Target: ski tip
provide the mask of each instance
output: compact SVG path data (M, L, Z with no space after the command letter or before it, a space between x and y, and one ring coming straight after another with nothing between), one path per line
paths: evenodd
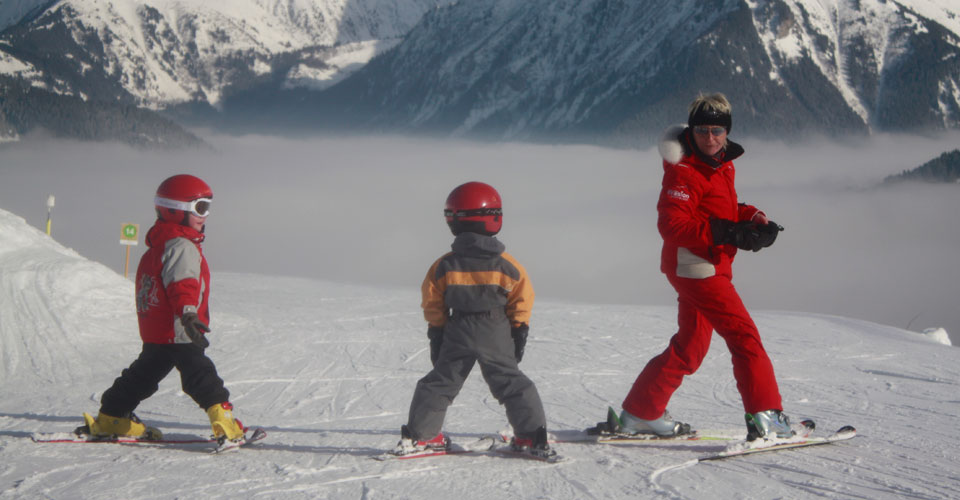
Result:
M850 425L846 425L842 427L835 433L840 434L855 434L856 430L854 426Z

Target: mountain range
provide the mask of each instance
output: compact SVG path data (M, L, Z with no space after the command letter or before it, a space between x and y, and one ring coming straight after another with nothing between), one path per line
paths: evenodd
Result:
M734 103L735 131L756 136L866 134L878 131L913 132L960 128L960 8L951 0L729 0L656 2L651 0L474 0L454 3L431 0L236 0L214 3L197 0L23 0L0 4L0 23L9 24L0 35L0 73L54 93L79 97L88 103L113 102L159 111L183 124L203 124L238 131L278 132L315 128L413 132L507 140L574 141L626 144L651 142L667 124L684 120L686 104L700 91L723 91Z

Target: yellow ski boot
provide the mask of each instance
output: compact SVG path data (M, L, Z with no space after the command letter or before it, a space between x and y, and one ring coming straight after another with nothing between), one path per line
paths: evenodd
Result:
M213 433L221 444L227 441L239 444L243 444L245 431L241 422L233 417L233 405L227 401L207 408L206 412L210 420Z
M86 425L77 430L81 432L86 431L86 433L96 438L105 438L128 437L146 440L162 440L162 434L158 429L144 425L136 415L130 412L129 417L116 417L100 412L96 418L84 412L83 417Z

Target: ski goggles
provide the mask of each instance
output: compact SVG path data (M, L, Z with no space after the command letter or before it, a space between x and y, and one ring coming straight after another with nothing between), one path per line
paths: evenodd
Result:
M445 209L444 212L445 217L456 219L467 217L490 216L502 216L502 208L479 208L477 209L471 209L457 210Z
M692 128L696 134L702 135L706 135L711 134L718 137L726 133L726 128L722 126L696 126Z
M207 217L209 214L209 210L212 200L211 198L200 198L187 202L160 197L155 197L154 201L156 206L184 211L192 214L198 217Z

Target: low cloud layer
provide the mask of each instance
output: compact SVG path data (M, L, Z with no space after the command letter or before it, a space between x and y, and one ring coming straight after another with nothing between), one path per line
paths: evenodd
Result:
M260 137L212 137L218 152L145 153L118 146L39 142L5 146L0 171L0 208L16 213L40 229L45 225L47 195L56 195L52 233L59 242L122 273L124 252L119 243L121 223L138 222L144 232L153 221L152 196L160 181L175 173L191 173L205 178L215 191L206 247L212 270L288 275L355 283L417 287L433 260L448 249L451 238L441 215L446 193L462 182L478 180L493 184L504 197L504 229L499 238L528 269L539 297L592 303L673 304L676 296L659 271L660 238L655 228L655 206L663 170L656 150L628 151L582 146L492 144L385 137L324 137L294 140ZM735 282L750 310L775 309L843 315L917 330L942 326L960 343L960 270L953 264L960 241L960 185L905 185L892 188L876 188L884 177L918 165L960 145L960 133L934 138L880 136L848 146L831 142L795 145L742 141L747 153L737 162L739 198L756 205L787 228L775 246L758 253L741 252L734 267ZM132 254L132 268L143 251L142 241Z

